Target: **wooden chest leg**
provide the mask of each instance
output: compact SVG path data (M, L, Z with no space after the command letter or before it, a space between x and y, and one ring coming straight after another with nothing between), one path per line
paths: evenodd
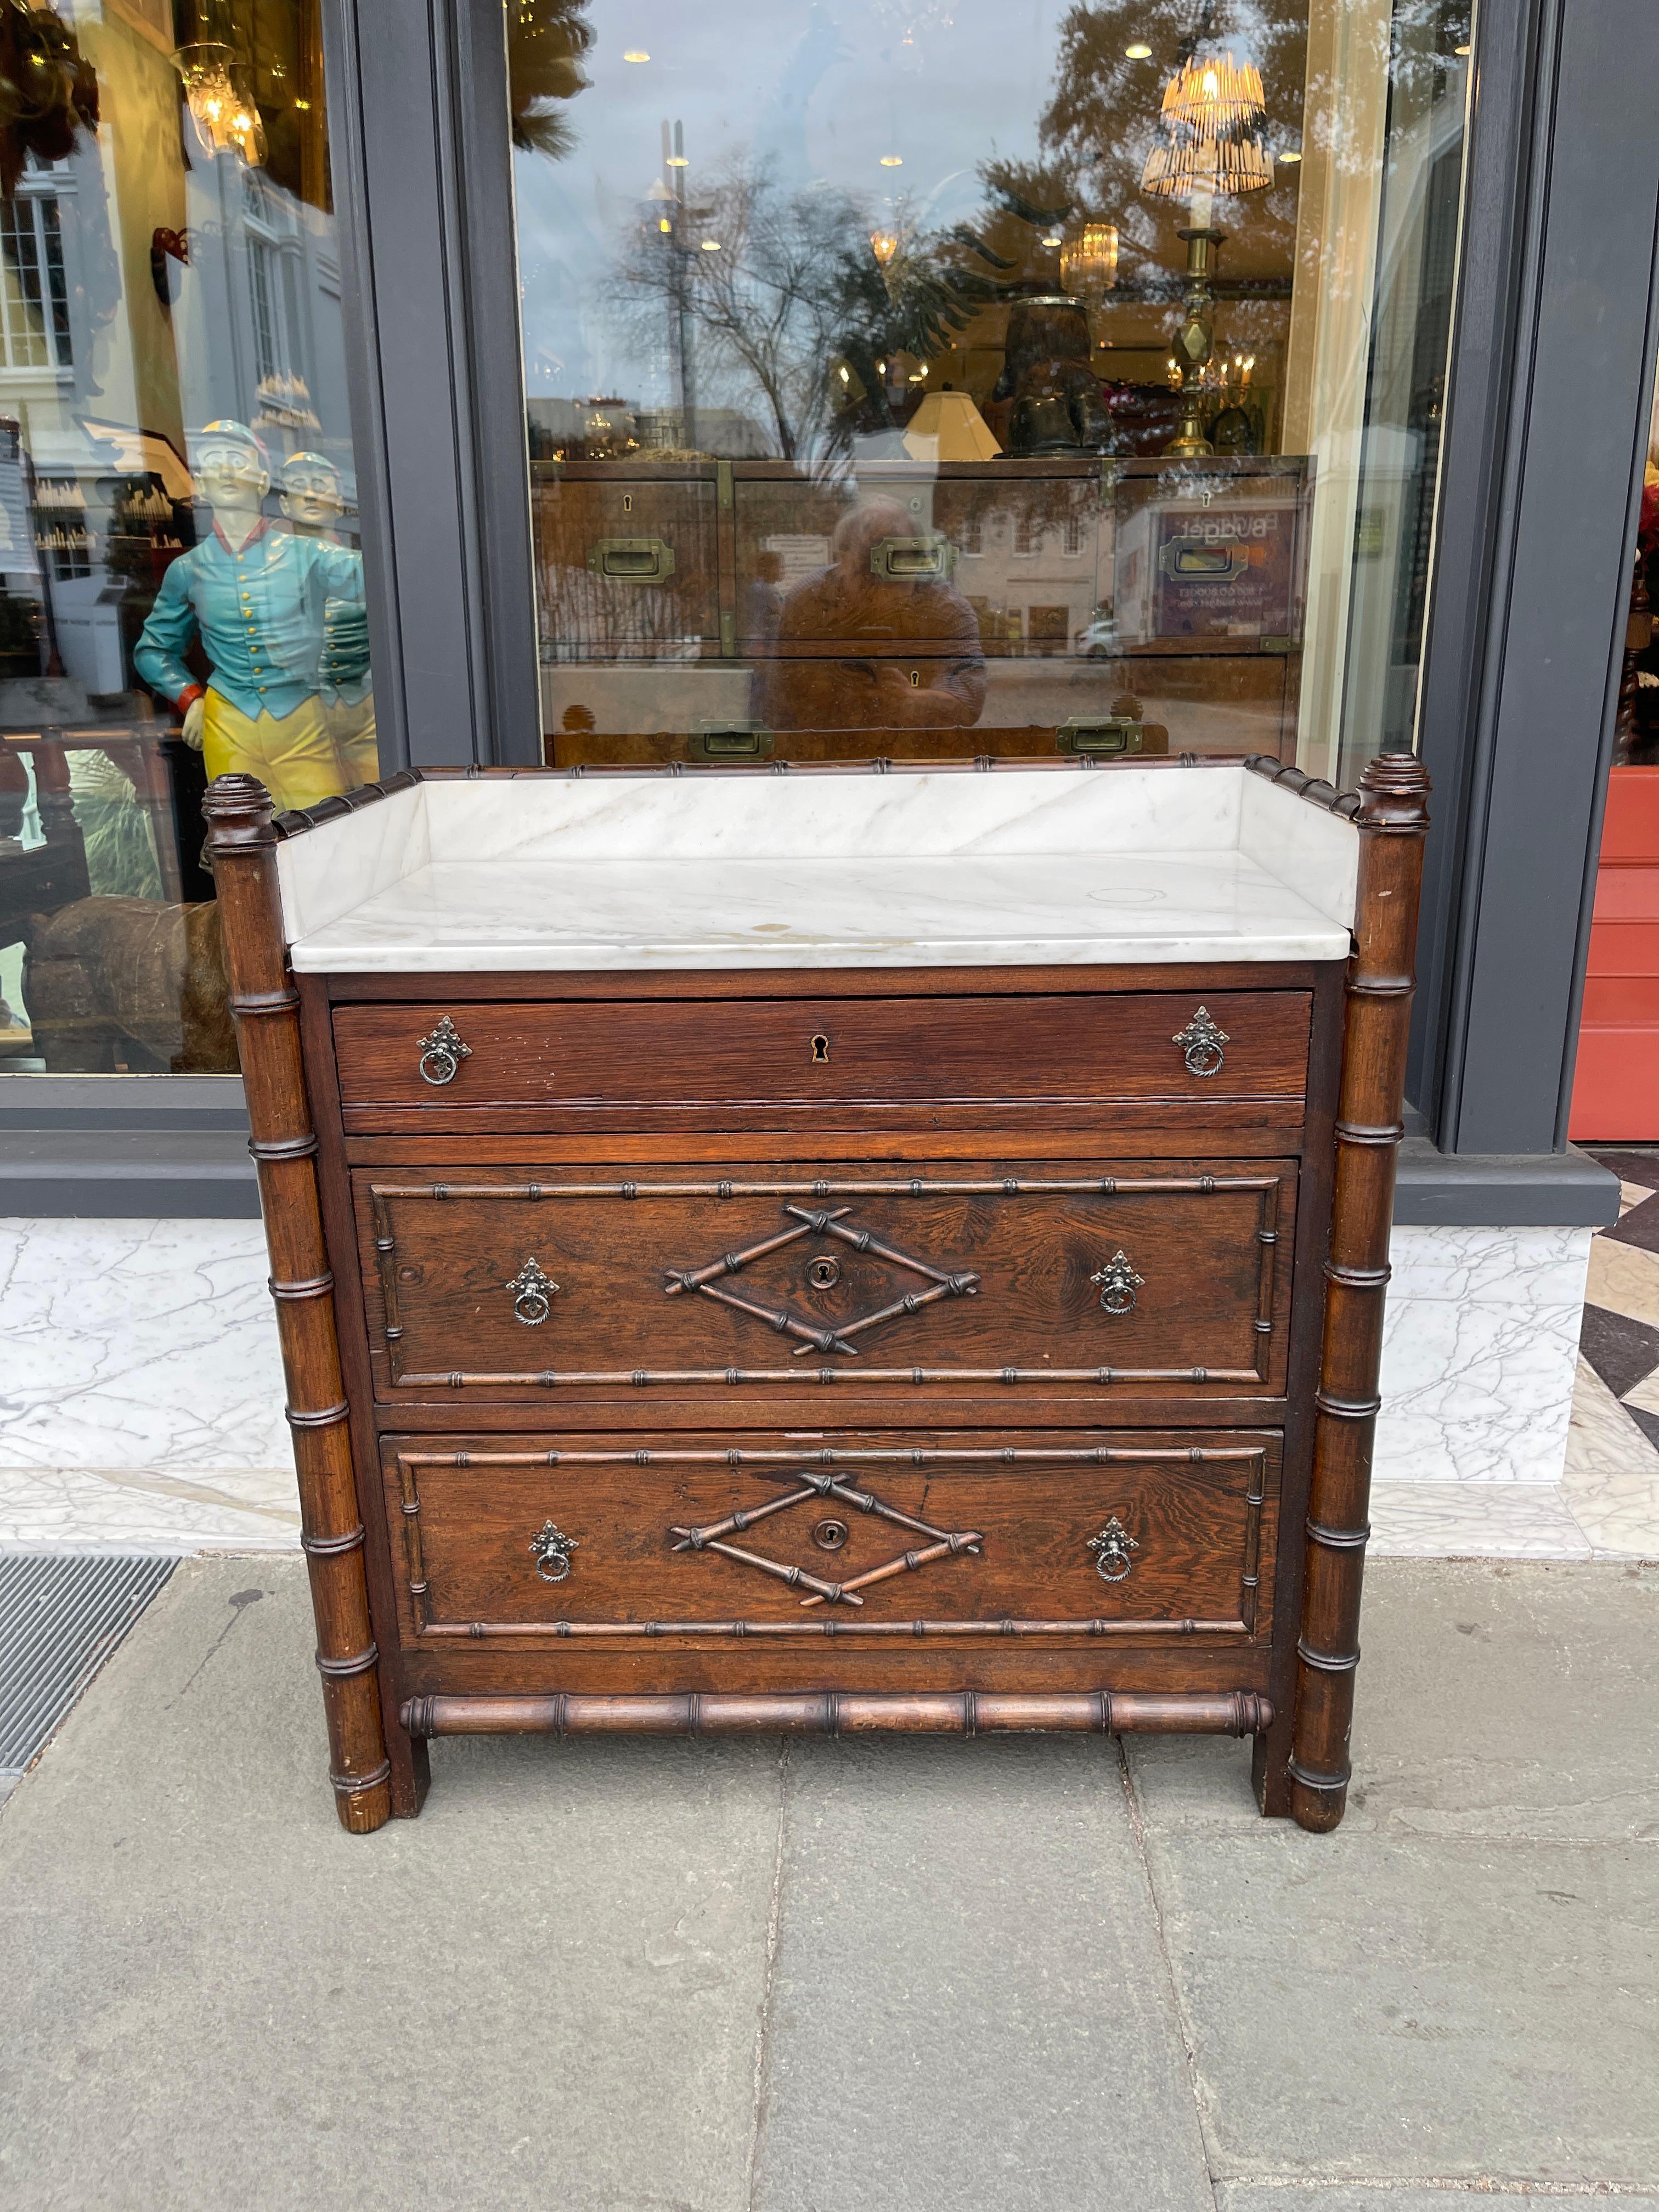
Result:
M1355 946L1349 967L1343 1062L1336 1131L1336 1170L1307 1534L1308 1550L1292 1745L1289 1762L1291 1812L1304 1828L1328 1832L1341 1821L1351 1771L1348 1756L1379 1371L1396 1157L1399 1142L1429 778L1413 755L1388 754L1372 762L1363 778Z
M382 1725L377 1649L372 1633L333 1297L321 1223L315 1164L316 1145L302 1070L297 996L287 969L276 867L272 803L263 786L247 775L216 778L204 800L209 840L270 1255L314 1615L337 1813L348 1832L368 1833L385 1824L392 1809L392 1771Z

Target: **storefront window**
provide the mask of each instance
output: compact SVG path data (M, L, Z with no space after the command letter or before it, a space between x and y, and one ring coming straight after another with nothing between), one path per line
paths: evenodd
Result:
M508 22L545 755L554 763L1265 750L1332 775L1378 746L1412 742L1458 223L1471 18L1466 0L1111 0L1096 7L1037 0L1014 21L994 0L781 0L763 9L649 0L510 0Z
M329 176L319 0L60 0L56 9L2 1L12 75L28 70L30 98L0 97L0 1067L52 1072L234 1071L236 1061L199 807L206 778L229 769L258 774L283 806L301 806L375 776L377 759L342 331L339 262Z

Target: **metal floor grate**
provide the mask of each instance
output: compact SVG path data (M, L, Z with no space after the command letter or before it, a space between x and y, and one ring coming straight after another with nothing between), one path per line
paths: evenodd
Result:
M173 1556L102 1554L0 1554L0 1778L22 1772L178 1564Z

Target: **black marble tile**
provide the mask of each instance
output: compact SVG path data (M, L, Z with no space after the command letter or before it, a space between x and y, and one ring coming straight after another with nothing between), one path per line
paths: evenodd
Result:
M1602 1236L1659 1254L1659 1195L1655 1195L1630 1208L1619 1223L1600 1232Z
M1650 1190L1659 1191L1659 1151L1650 1154L1597 1148L1592 1151L1590 1156L1624 1181Z
M1621 1397L1659 1366L1659 1329L1589 1303L1584 1306L1581 1331L1581 1351L1588 1362L1616 1397Z
M1625 1409L1641 1428L1656 1448L1659 1448L1659 1414L1627 1404Z

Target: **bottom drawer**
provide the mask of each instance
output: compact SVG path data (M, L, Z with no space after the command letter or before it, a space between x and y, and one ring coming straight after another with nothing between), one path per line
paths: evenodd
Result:
M585 1438L554 1446L514 1439L386 1438L382 1452L404 1646L447 1638L685 1638L702 1645L745 1638L952 1640L1207 1635L1251 1639L1267 1637L1279 1487L1279 1438L1267 1431L1163 1431L935 1436L851 1431L827 1437Z

